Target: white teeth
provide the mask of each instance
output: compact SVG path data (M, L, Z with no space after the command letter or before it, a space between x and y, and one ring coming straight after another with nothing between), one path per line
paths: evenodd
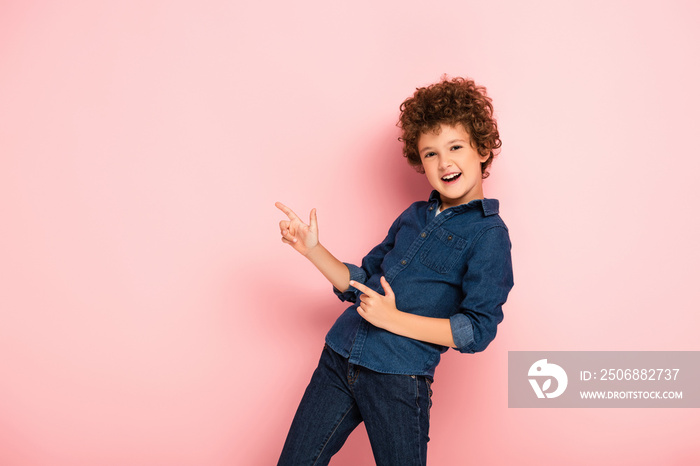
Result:
M450 181L454 179L461 174L460 173L456 173L449 175L442 178L442 179L446 181Z

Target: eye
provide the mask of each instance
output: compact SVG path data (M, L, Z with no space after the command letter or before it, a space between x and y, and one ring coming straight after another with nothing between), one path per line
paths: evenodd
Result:
M434 152L428 152L424 154L424 158L428 158L433 156L437 154Z
M461 149L464 146L458 145L453 145L455 146L451 146L450 150L454 151L457 150Z

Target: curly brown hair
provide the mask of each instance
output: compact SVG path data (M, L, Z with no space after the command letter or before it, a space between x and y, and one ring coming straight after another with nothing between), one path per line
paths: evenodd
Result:
M473 80L457 77L450 80L444 75L439 82L426 87L417 88L413 96L405 100L400 107L401 114L397 126L402 129L402 135L398 139L404 143L403 152L409 163L420 173L424 173L420 156L418 152L418 142L421 134L438 131L441 124L453 126L461 124L470 136L472 146L483 156L488 155L488 159L481 164L482 178L487 178L489 174L488 169L501 146L497 124L493 114L493 106L484 86L477 86Z

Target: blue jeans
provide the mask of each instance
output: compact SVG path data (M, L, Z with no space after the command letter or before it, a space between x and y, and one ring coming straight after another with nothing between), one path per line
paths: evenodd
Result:
M429 422L429 412L431 405L431 380L423 376L398 375L378 373L350 363L330 348L325 346L317 368L314 373L297 410L277 466L327 465L334 454L338 452L354 428L364 421L377 466L405 466L426 465Z

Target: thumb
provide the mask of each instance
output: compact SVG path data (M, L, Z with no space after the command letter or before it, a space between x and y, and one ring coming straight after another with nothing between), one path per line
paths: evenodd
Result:
M395 297L394 293L388 282L383 275L380 279L380 281L385 293L385 296L389 298L394 299Z
M309 226L311 230L316 231L317 231L318 227L316 208L311 209Z

